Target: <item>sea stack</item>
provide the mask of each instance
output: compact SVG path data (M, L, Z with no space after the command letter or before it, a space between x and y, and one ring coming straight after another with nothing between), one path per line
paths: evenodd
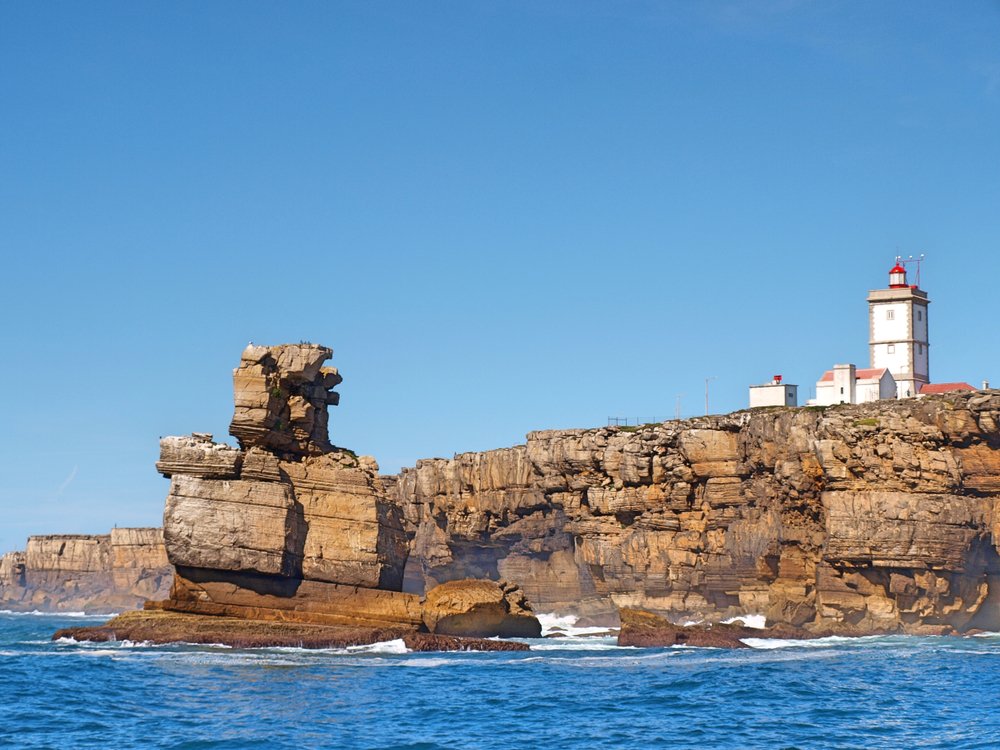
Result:
M177 570L168 599L147 603L145 613L128 613L100 627L64 632L78 638L210 641L242 645L338 646L402 637L414 649L492 648L493 641L464 642L463 637L537 637L542 629L518 587L501 581L458 581L424 597L401 592L408 547L399 509L386 495L375 460L332 445L328 436L328 406L339 403L335 388L342 380L337 370L323 365L333 355L329 347L303 343L270 347L249 345L234 372L235 410L230 429L240 448L214 442L206 432L161 439L157 469L171 481L165 509L163 533L167 556ZM504 644L495 648L507 651L522 644Z
M231 583L250 593L262 588L276 594L275 585L291 594L304 581L334 585L312 591L310 602L338 600L343 586L399 591L407 552L400 516L395 506L385 498L375 460L329 444L327 406L339 402L332 388L342 381L336 369L322 366L333 354L329 348L311 344L270 347L248 345L234 374L235 410L230 431L240 444L240 450L213 442L209 434L162 438L158 470L172 480L164 514L164 534L168 557L178 570L172 601L177 605L191 600L201 607L247 605L247 598L229 596ZM263 604L253 597L254 607Z

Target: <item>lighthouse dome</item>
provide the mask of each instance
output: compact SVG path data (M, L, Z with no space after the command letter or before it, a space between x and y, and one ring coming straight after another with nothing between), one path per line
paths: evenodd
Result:
M906 270L898 260L889 273L889 288L903 288L907 287L906 278Z

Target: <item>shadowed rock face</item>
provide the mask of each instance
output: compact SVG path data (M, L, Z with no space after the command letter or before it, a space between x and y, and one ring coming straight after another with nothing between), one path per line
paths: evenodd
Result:
M386 481L404 513L411 548L404 589L418 592L449 579L486 576L518 582L537 610L605 617L626 606L701 619L747 612L766 613L770 622L828 632L860 633L893 630L928 632L1000 627L1000 392L987 391L824 409L766 409L640 427L533 432L523 446L421 461Z
M25 551L8 553L0 557L0 609L54 611L78 610L103 611L126 609L137 606L147 599L164 596L169 589L173 571L167 560L161 530L152 528L116 528L108 535L59 535L30 537Z

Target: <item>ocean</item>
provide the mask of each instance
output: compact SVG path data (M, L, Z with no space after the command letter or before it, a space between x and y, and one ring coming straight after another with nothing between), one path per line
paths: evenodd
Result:
M904 748L1000 748L1000 633L964 638L894 636L810 641L751 641L755 648L735 651L689 648L655 649L618 648L611 637L592 637L570 627L562 637L534 640L528 653L407 653L400 641L344 650L315 651L288 649L237 650L223 647L127 643L97 644L49 641L55 629L106 619L89 615L0 614L0 748L168 748L176 750L258 748L392 748L400 750L455 750L471 748L664 748L677 749ZM560 622L545 617L549 629Z

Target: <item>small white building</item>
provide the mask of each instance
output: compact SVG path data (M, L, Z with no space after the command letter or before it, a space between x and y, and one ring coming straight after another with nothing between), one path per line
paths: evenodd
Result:
M838 364L831 370L826 371L816 385L816 397L809 404L823 406L842 403L866 403L882 399L895 399L897 394L897 384L888 368L857 369L854 364Z
M782 383L782 375L775 375L769 384L753 385L749 387L749 404L751 408L770 406L797 406L797 385Z

